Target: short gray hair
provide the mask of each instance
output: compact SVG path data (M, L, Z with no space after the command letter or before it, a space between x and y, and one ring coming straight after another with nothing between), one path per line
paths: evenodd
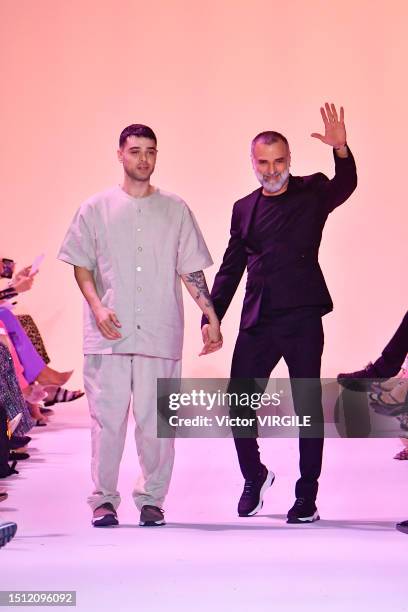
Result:
M254 148L257 142L261 142L265 144L273 144L280 141L285 143L289 151L289 145L288 141L286 137L280 133L275 131L263 131L254 137L251 143L251 154L253 154Z

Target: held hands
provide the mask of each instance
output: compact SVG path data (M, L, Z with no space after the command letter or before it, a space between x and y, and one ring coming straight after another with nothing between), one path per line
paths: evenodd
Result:
M204 345L199 355L200 356L208 354L216 351L222 348L223 340L218 320L215 322L211 322L202 326L202 336Z
M94 314L95 318L98 328L104 337L110 340L119 340L122 336L116 328L120 328L121 325L114 311L103 306L102 306L95 310Z
M344 121L344 111L343 107L340 107L340 116L339 118L334 104L325 103L325 107L320 108L321 115L324 123L325 131L324 136L317 133L312 133L311 136L320 140L324 143L337 149L345 146L346 142L346 131Z

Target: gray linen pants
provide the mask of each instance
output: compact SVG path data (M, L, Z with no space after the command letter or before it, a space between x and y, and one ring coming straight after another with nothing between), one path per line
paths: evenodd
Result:
M91 421L92 455L91 468L95 491L87 498L92 510L104 503L110 502L116 510L121 500L117 488L120 462L122 457L125 442L130 401L133 395L133 411L136 423L135 432L136 445L141 471L133 491L133 499L138 509L147 504L161 507L168 490L174 461L174 438L157 438L157 378L181 378L181 360L166 359L135 354L91 354L84 357L84 385L89 405Z

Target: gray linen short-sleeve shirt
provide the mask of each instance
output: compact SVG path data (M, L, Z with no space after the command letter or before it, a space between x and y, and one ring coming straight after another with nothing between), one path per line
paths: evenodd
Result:
M213 262L194 216L184 201L177 196L158 190L143 198L130 197L121 187L117 186L93 196L82 204L71 223L58 255L58 259L73 265L88 268L93 274L97 292L103 305L114 310L122 326L119 330L122 336L120 340L109 340L103 337L97 326L88 304L84 303L84 354L132 353L180 360L182 351L184 322L182 292L180 275L197 271L209 267Z

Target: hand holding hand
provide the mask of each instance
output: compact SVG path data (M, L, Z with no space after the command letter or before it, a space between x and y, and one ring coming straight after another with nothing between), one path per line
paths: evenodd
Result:
M118 330L115 328L120 328L121 325L114 311L105 307L101 306L94 313L95 318L98 328L104 337L110 340L116 340L122 337Z
M208 324L205 324L202 328L202 336L204 345L199 355L200 356L208 354L214 352L218 350L222 347L223 343L222 333L221 335L219 321Z
M346 131L344 121L344 111L343 107L340 107L340 116L339 118L334 104L325 103L325 107L320 109L325 128L325 132L324 136L317 133L312 133L311 136L320 140L326 144L335 148L343 147L346 143Z

